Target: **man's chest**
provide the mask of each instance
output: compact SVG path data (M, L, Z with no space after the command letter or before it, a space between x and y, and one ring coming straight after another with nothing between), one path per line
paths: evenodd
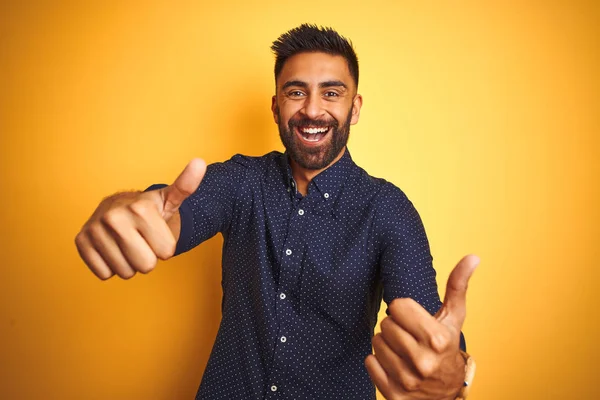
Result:
M226 236L226 248L236 252L243 251L245 268L255 269L256 273L270 276L278 286L287 287L306 301L326 298L334 302L342 302L349 297L364 296L371 289L378 275L379 252L375 222L375 209L368 203L355 201L341 196L333 199L322 196L310 195L300 199L293 198L288 192L268 193L259 190L251 196L244 196L245 202L236 205L233 222ZM225 268L238 268L234 264Z

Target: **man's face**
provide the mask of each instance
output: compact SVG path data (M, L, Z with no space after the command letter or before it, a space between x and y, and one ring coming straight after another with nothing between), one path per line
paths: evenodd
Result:
M362 98L356 92L357 88L349 72L346 60L342 57L321 53L301 53L288 58L276 82L277 92L272 101L272 109L275 121L278 125L281 139L292 160L304 169L317 170L325 168L342 156L348 139L350 126L358 122Z

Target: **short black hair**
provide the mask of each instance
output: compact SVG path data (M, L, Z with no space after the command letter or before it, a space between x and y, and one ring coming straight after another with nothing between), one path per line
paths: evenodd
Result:
M278 39L273 42L271 49L276 55L275 67L274 71L276 80L288 58L300 53L313 52L321 52L329 54L342 56L347 62L350 73L357 87L359 75L358 59L354 49L350 40L342 36L332 28L319 26L312 24L303 24L281 35Z

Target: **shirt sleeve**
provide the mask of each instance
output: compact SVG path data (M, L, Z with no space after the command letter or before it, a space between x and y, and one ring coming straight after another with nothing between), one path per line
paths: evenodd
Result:
M381 255L380 260L380 268L384 290L384 300L389 305L393 299L410 297L416 301L431 314L435 314L441 305L437 288L436 273L432 265L432 258L427 237L420 217L413 205L401 190L390 184L384 190L384 194L379 215Z
M237 196L243 182L247 169L247 163L243 161L241 156L235 156L226 162L210 164L198 189L182 203L179 209L181 220L180 234L176 248L175 255L187 252L218 233L227 230L230 224ZM167 185L152 185L146 191L160 188Z
M433 315L438 311L442 304L440 300L436 279L436 272L432 264L433 260L425 230L420 216L412 203L401 190L390 184L384 191L384 197L379 215L381 229L380 238L382 249L380 260L380 268L383 286L383 298L388 305L396 298L412 298ZM466 351L466 342L461 331L460 342L460 348Z

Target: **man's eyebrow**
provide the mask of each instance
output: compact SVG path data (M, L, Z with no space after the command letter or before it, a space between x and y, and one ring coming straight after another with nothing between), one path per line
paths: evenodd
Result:
M332 80L334 81L327 81L319 83L319 87L321 88L336 87L341 87L345 89L347 89L347 85L341 81L337 80Z
M337 87L341 87L347 90L347 86L344 82L337 80L333 80L329 81L326 81L319 83L319 88ZM295 87L308 88L308 83L303 81L297 80L293 80L291 81L287 81L282 87L282 91L290 87Z
M291 80L293 81L288 81L282 86L282 90L284 90L290 87L291 87L295 86L304 88L308 87L308 84L306 82L298 80Z

